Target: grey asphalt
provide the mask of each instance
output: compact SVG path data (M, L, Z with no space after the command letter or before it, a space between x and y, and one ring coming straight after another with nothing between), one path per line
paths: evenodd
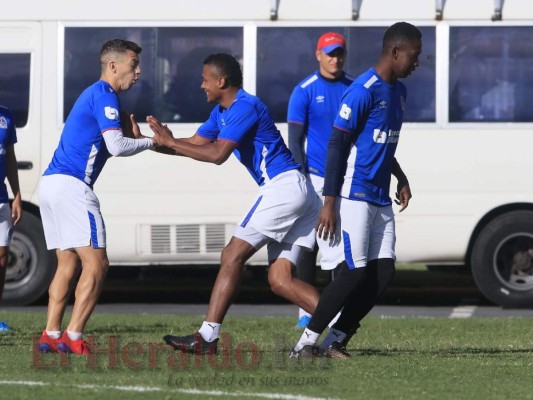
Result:
M450 307L396 306L378 306L371 311L370 315L386 318L406 318L410 317L425 318L459 318L482 317L504 318L533 317L533 309L504 309L494 306L480 306L470 305ZM207 311L207 304L141 304L115 303L113 304L99 304L95 309L94 313L128 313L170 315L193 315L204 316ZM233 304L230 309L228 315L233 316L246 316L250 317L261 316L288 316L297 318L297 307L293 305L275 304L271 305L265 304L258 305L254 304ZM26 306L22 307L12 306L0 306L0 316L2 311L21 312L39 312L46 313L46 306ZM71 311L71 305L66 310Z

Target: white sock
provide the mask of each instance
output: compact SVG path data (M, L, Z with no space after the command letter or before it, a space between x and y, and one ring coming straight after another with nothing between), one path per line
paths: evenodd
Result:
M304 346L309 345L315 345L320 335L320 334L312 331L307 328L306 328L303 333L298 342L294 348L295 351L300 351Z
M61 331L50 331L46 330L46 333L50 338L55 339L59 339L61 336Z
M326 350L334 341L336 341L340 343L346 338L347 334L339 330L335 329L330 329L328 333L320 345L320 349L322 350Z
M204 321L199 331L199 332L205 341L211 342L218 338L221 326L221 324L217 323Z
M298 316L300 320L303 317L308 316L306 317L311 317L311 314L308 313L304 310L300 308L299 309L299 314Z
M70 340L78 340L82 339L83 335L83 333L79 332L73 332L69 330L67 330L67 334Z
M340 311L330 322L328 325L329 328L331 328L337 321L340 315Z

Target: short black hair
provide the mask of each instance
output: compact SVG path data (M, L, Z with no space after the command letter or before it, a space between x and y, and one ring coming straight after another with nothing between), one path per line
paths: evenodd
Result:
M228 85L234 87L241 87L243 80L241 67L239 63L236 58L228 54L222 53L218 53L216 54L211 54L204 60L203 64L213 66L217 68L219 73L225 78Z
M411 24L406 22L397 22L388 28L385 33L383 37L383 52L384 52L391 48L396 47L400 47L406 42L410 42L414 40L421 40L422 36L421 32L418 28Z
M104 43L100 51L100 62L107 55L111 53L125 53L128 51L134 51L137 55L141 53L142 49L139 45L134 42L126 40L120 39L113 39Z

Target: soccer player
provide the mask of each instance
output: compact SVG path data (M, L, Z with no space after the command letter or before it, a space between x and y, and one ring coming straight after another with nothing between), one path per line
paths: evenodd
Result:
M246 261L263 246L267 244L269 263L268 281L274 292L309 312L313 311L318 301L318 291L312 286L292 277L292 268L297 265L303 249L311 250L315 244L315 226L320 207L320 200L292 157L272 119L266 106L256 97L242 90L242 74L238 60L227 54L212 54L204 60L201 88L205 91L208 102L217 104L206 121L190 139L174 139L171 132L151 115L147 118L150 128L163 137L163 144L177 155L186 156L200 161L223 164L233 152L260 187L257 197L221 254L221 266L212 292L206 319L195 334L184 336L165 336L164 340L175 349L199 354L216 353L218 338L222 322L237 292L241 275Z
M138 80L141 73L139 55L143 49L133 42L116 38L103 44L100 53L101 74L100 80L85 89L75 103L65 123L59 144L48 167L44 173L40 185L40 210L48 249L55 249L58 261L57 270L49 288L49 297L47 323L39 342L39 350L43 352L62 352L80 354L90 354L90 350L83 338L83 330L97 302L109 264L106 249L106 233L98 199L93 191L93 187L108 158L112 156L130 156L157 145L157 134L152 138L130 138L131 132L123 132L118 94L131 88ZM75 292L75 302L67 329L61 334L62 320L72 287L80 267L81 261L82 270Z
M1 299L4 286L7 266L9 245L11 241L13 226L19 222L22 216L21 195L19 185L17 161L15 153L14 146L17 141L16 131L14 118L10 110L4 106L0 106L0 299ZM7 187L5 182L6 176L14 196L13 201L10 207ZM5 320L0 323L0 332L6 332L12 330Z
M317 43L316 58L319 64L319 69L301 81L294 89L290 98L288 108L288 128L289 148L293 154L295 161L302 165L302 169L307 175L320 199L322 199L327 144L331 133L331 129L340 104L343 93L353 83L353 78L345 73L343 69L346 53L346 44L344 36L336 32L327 32L320 36ZM297 277L303 281L313 285L315 280L316 260L319 246L315 246L314 252L305 252L297 268ZM336 253L340 253L341 262L343 258L342 250L338 245L334 246L325 241L320 241L320 249L323 256L321 266L323 270L330 270L333 278L337 259ZM310 319L310 315L300 308L297 327L305 329Z
M323 354L330 357L347 358L346 344L395 274L395 223L389 194L391 173L398 178L396 196L402 212L408 205L411 193L408 181L394 156L400 134L407 95L405 86L398 79L408 77L419 65L418 58L422 49L421 31L409 23L399 22L388 28L383 37L382 53L377 64L358 77L345 93L333 126L333 130L328 146L324 190L325 201L317 225L317 236L328 239L334 236L340 236L344 249L345 259L336 278L323 291L316 309L307 327L291 353L291 357L311 357ZM316 345L319 337L329 322L342 309L341 315L324 339L319 349Z

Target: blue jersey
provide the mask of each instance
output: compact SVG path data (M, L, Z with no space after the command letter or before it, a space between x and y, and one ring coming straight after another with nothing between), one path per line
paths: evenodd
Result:
M307 126L307 142L306 155L308 173L324 177L327 147L336 115L344 92L353 82L353 78L343 73L339 79L331 80L322 77L318 71L307 77L295 87L289 100L287 122L301 124Z
M261 185L283 172L300 168L300 165L295 162L272 118L267 108L260 99L240 89L230 107L225 109L218 104L212 111L209 118L198 130L198 135L213 141L220 139L227 140L238 144L233 153L247 169L257 183Z
M7 107L0 106L0 203L6 203L9 201L7 189L5 182L7 174L7 148L17 142L15 123L11 112Z
M357 134L357 138L350 151L347 162L347 167L343 185L341 191L341 196L350 199L366 201L380 206L391 205L391 200L389 195L392 165L402 124L406 98L406 88L399 80L394 84L390 84L382 80L375 70L371 68L357 78L344 95L339 111L334 123L334 127L340 130Z
M109 83L103 81L99 81L84 90L75 103L65 123L58 147L55 152L52 160L44 175L61 174L74 176L92 187L103 168L107 160L111 155L107 150L103 136L104 131L121 129L120 118L120 105L118 96Z

